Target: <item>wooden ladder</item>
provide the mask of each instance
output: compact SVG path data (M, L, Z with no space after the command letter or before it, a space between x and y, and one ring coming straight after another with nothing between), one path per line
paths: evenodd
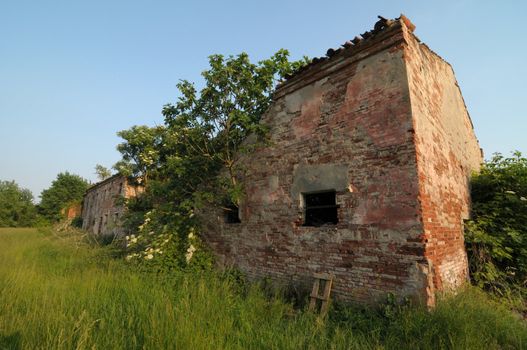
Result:
M325 316L328 310L330 298L331 289L334 276L333 274L323 273L314 273L314 277L315 279L312 291L310 297L309 311L315 311L317 305L317 301L320 300L321 302L320 310L320 314L323 318ZM319 293L321 281L324 281L324 288L322 296Z

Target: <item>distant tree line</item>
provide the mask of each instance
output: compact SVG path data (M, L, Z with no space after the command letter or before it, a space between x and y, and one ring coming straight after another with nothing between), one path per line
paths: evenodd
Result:
M27 189L22 188L13 181L0 181L0 227L22 227L33 226L35 223L37 215L37 211L33 201L33 194Z
M41 200L39 204L35 204L33 195L29 190L21 187L14 181L0 181L0 227L31 227L29 226L52 224L58 222L63 218L63 210L71 204L81 201L84 193L89 186L89 182L77 175L71 174L68 172L58 173L56 178L48 189L43 190L40 196Z

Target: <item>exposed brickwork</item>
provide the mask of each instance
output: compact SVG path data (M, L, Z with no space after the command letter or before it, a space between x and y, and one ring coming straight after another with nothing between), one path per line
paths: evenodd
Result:
M463 247L461 220L467 213L468 203L467 174L478 167L481 157L476 139L450 67L434 54L419 44L411 32L413 27L405 17L391 22L359 45L331 54L331 58L317 62L279 86L274 96L275 101L262 121L270 127L271 145L257 149L245 162L247 170L243 180L247 194L240 205L241 224L227 224L220 210L203 218L205 224L204 235L222 264L236 266L255 278L269 276L286 283L308 281L314 272L326 272L335 274L334 293L338 298L363 302L374 302L391 291L400 296L414 296L433 303L434 288L442 288L446 281L455 286L466 277L466 259ZM339 224L319 227L304 227L303 193L336 190ZM425 66L429 73L420 73L421 66Z
M136 196L140 188L130 185L126 177L118 175L115 175L94 185L87 190L84 196L82 207L83 229L97 235L122 235L124 232L121 226L120 221L125 209L123 205L119 204L119 197L128 198Z
M406 57L411 98L412 112L414 116L415 140L420 189L420 200L422 207L422 216L427 259L433 263L435 287L440 289L458 286L468 279L468 274L463 235L463 220L468 218L470 207L469 179L471 172L478 169L482 161L482 153L476 140L472 124L451 66L439 57L412 35L407 35Z
M61 214L67 219L72 219L81 215L82 208L80 203L72 203L65 208L61 210Z

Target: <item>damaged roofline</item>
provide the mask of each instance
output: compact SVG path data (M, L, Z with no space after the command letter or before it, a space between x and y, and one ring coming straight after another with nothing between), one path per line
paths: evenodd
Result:
M274 100L312 83L320 78L320 71L336 71L394 45L400 42L404 42L403 27L406 28L409 33L413 33L415 26L407 17L402 14L399 17L391 20L378 15L379 20L374 24L374 29L366 32L345 43L338 49L328 49L325 57L317 57L313 58L312 62L301 68L290 76L286 76L286 80L280 83L277 87L273 95ZM376 45L379 46L373 50L370 49ZM397 34L401 34L400 37L394 38Z

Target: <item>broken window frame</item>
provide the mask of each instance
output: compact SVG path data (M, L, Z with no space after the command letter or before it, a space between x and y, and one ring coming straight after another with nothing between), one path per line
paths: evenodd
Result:
M304 222L302 226L309 227L334 226L339 222L338 208L340 207L337 202L336 190L332 189L320 191L310 192L306 192L302 193L303 206L304 212ZM327 203L316 205L309 204L311 196L330 195L328 194L332 194L332 200L327 202ZM323 215L318 217L318 221L312 218L309 212L317 211L326 210L327 212ZM331 217L332 220L323 219L325 217ZM327 213L331 210L331 213Z

